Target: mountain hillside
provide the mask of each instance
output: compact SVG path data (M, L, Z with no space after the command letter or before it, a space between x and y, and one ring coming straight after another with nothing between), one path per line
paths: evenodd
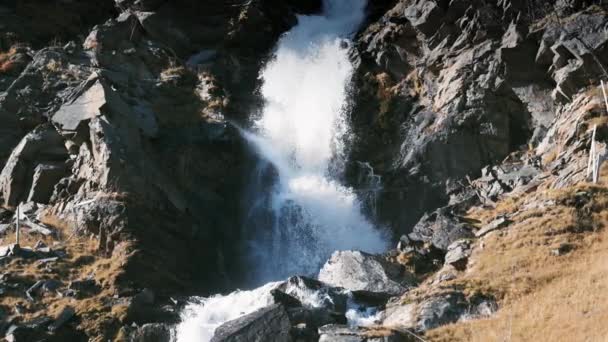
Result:
M608 5L605 1L467 0L250 0L101 0L97 1L15 0L0 3L0 336L7 341L295 341L604 341L608 335L608 232L608 147Z

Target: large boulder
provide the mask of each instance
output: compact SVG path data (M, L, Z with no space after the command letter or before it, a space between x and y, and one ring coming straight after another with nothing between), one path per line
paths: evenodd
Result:
M358 139L352 151L353 160L367 161L382 178L385 190L377 197L377 213L380 221L392 227L398 236L409 233L423 215L447 204L450 198L450 184L465 183L467 177L476 178L484 166L498 162L526 142L532 132L530 107L518 96L513 83L532 73L514 68L524 58L532 64L537 42L528 38L518 25L509 25L516 19L519 8L514 5L495 6L482 2L414 0L400 1L379 20L360 34L357 43L357 66L352 127ZM541 82L547 83L544 71L539 71ZM353 176L351 181L361 187L357 178Z
M149 324L145 324L132 332L130 338L130 342L169 342L173 341L173 333L170 327L164 324L156 323L151 323Z
M274 304L232 321L226 323L217 328L211 342L263 342L267 341L288 342L292 341L290 333L291 326L287 312L283 306L278 304Z
M415 284L414 278L399 265L390 263L381 257L358 251L336 251L319 272L319 280L331 285L341 287L357 293L366 293L392 296L399 295Z
M471 254L471 242L468 240L458 240L448 246L447 252L445 256L445 265L451 265L459 270L463 270L467 267L468 260Z
M443 251L447 251L449 245L460 239L474 237L471 226L465 222L458 216L453 213L450 207L443 207L429 214L425 214L413 228L413 232L409 234L409 238L415 242L421 242L431 244L433 247Z
M388 327L393 327L399 329L411 329L419 332L423 332L444 325L456 322L462 319L487 317L496 311L496 303L493 299L481 297L468 298L460 291L455 290L439 293L431 294L419 300L406 304L396 302L388 304L384 312L382 324Z
M27 200L29 202L33 202L47 204L51 198L55 185L66 175L66 165L63 163L48 163L46 164L40 164L35 168L30 191Z
M32 189L34 197L40 196L43 201L48 199L48 190L54 186L54 182L58 178L51 175L45 179L43 167L38 168L36 180L32 188L32 178L38 165L47 162L63 162L67 157L67 152L63 144L62 138L53 128L48 125L44 125L39 127L24 137L16 148L12 152L0 175L0 201L3 205L16 206L20 201L25 201L30 193L30 186Z
M342 325L328 325L319 329L319 342L412 342L417 341L414 336L394 330L386 329L380 329L376 331L372 329L357 327L353 327Z

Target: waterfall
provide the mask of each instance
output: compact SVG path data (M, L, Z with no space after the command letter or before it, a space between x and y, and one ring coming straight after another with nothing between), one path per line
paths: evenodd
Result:
M353 190L340 183L345 161L345 145L349 137L349 131L346 107L347 89L353 70L348 54L349 38L365 18L366 0L325 0L323 14L318 16L298 16L298 24L279 40L274 57L260 74L263 84L261 92L265 101L264 109L250 131L242 133L263 160L254 171L254 176L253 189L244 230L249 240L247 251L252 284L280 280L292 275L316 276L319 269L334 251L354 249L370 252L384 252L387 246L385 233L375 227L362 213L362 204ZM184 316L184 321L178 328L178 341L209 341L215 328L224 322L254 311L268 304L269 299L257 292L261 289L214 297L190 306ZM268 185L268 173L272 174L272 183Z
M353 191L339 183L343 171L345 144L349 135L346 110L347 86L353 71L348 55L349 35L356 30L364 18L365 0L332 0L325 2L324 16L299 16L299 24L279 41L275 57L260 75L263 81L262 93L266 106L254 126L255 133L245 135L261 156L274 167L277 180L270 192L268 202L270 210L271 226L262 227L254 220L247 222L245 228L251 237L249 252L254 284L282 279L293 274L315 275L319 268L335 250L354 249L376 252L385 250L385 239L380 231L371 224L361 212L361 203Z

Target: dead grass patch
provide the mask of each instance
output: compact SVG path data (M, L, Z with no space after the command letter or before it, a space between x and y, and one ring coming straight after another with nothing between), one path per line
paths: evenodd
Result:
M32 236L26 233L22 234L21 246L34 246L38 240L42 240L53 249L64 249L68 257L61 258L47 266L39 263L35 260L16 258L3 266L3 272L20 278L19 284L32 285L35 281L43 279L55 279L61 281L64 289L72 281L79 280L92 276L100 286L100 292L88 298L80 299L64 297L54 293L48 293L42 296L37 296L36 301L31 302L26 299L23 289L11 290L0 297L0 307L14 308L18 303L26 308L25 313L18 316L20 321L28 321L41 315L56 317L65 307L70 306L75 309L78 317L78 328L85 332L88 336L108 336L108 331L117 331L127 317L125 308L120 304L113 304L112 300L118 293L118 280L124 272L124 266L129 258L130 243L119 244L111 258L107 258L98 252L98 240L84 236L71 234L71 228L51 215L47 215L44 224L60 223L52 226L59 231L59 238ZM14 233L8 235L3 239L2 244L14 242Z
M0 74L6 74L12 72L17 66L11 59L17 52L17 50L14 46L7 51L5 52L0 52Z
M540 192L521 198L504 201L488 213L478 211L471 214L486 222L499 213L511 213L515 222L509 227L489 234L477 242L467 270L458 278L444 286L461 288L469 295L476 293L493 293L499 302L499 311L489 319L460 322L427 332L427 338L432 341L604 341L608 333L608 326L604 324L608 316L608 232L605 228L608 223L608 192L606 187L590 185L581 185L572 188ZM541 209L526 209L526 205L534 201L549 201L554 204ZM562 255L555 255L553 251L565 244L570 245L572 250ZM584 229L574 229L582 225Z

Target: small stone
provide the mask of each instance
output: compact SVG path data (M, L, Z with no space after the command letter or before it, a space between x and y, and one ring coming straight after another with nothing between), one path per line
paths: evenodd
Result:
M75 310L71 307L67 307L63 309L63 310L57 318L48 328L49 331L53 332L57 330L70 320L75 316Z
M512 223L506 216L503 216L496 219L487 225L483 227L478 231L475 234L476 237L481 237L492 231L500 229L506 227Z
M566 243L562 243L558 248L554 249L551 250L551 254L557 256L561 256L566 254L570 252L574 249L574 246L570 244Z
M57 290L63 284L59 281L54 279L50 279L45 281L41 288L42 291L47 292L52 292Z
M448 247L448 251L445 257L445 265L451 265L458 270L465 270L471 251L470 241L466 240L458 240L453 243Z
M38 291L42 286L44 283L44 281L43 280L39 280L26 291L26 296L32 301L36 300L34 298L34 297Z

